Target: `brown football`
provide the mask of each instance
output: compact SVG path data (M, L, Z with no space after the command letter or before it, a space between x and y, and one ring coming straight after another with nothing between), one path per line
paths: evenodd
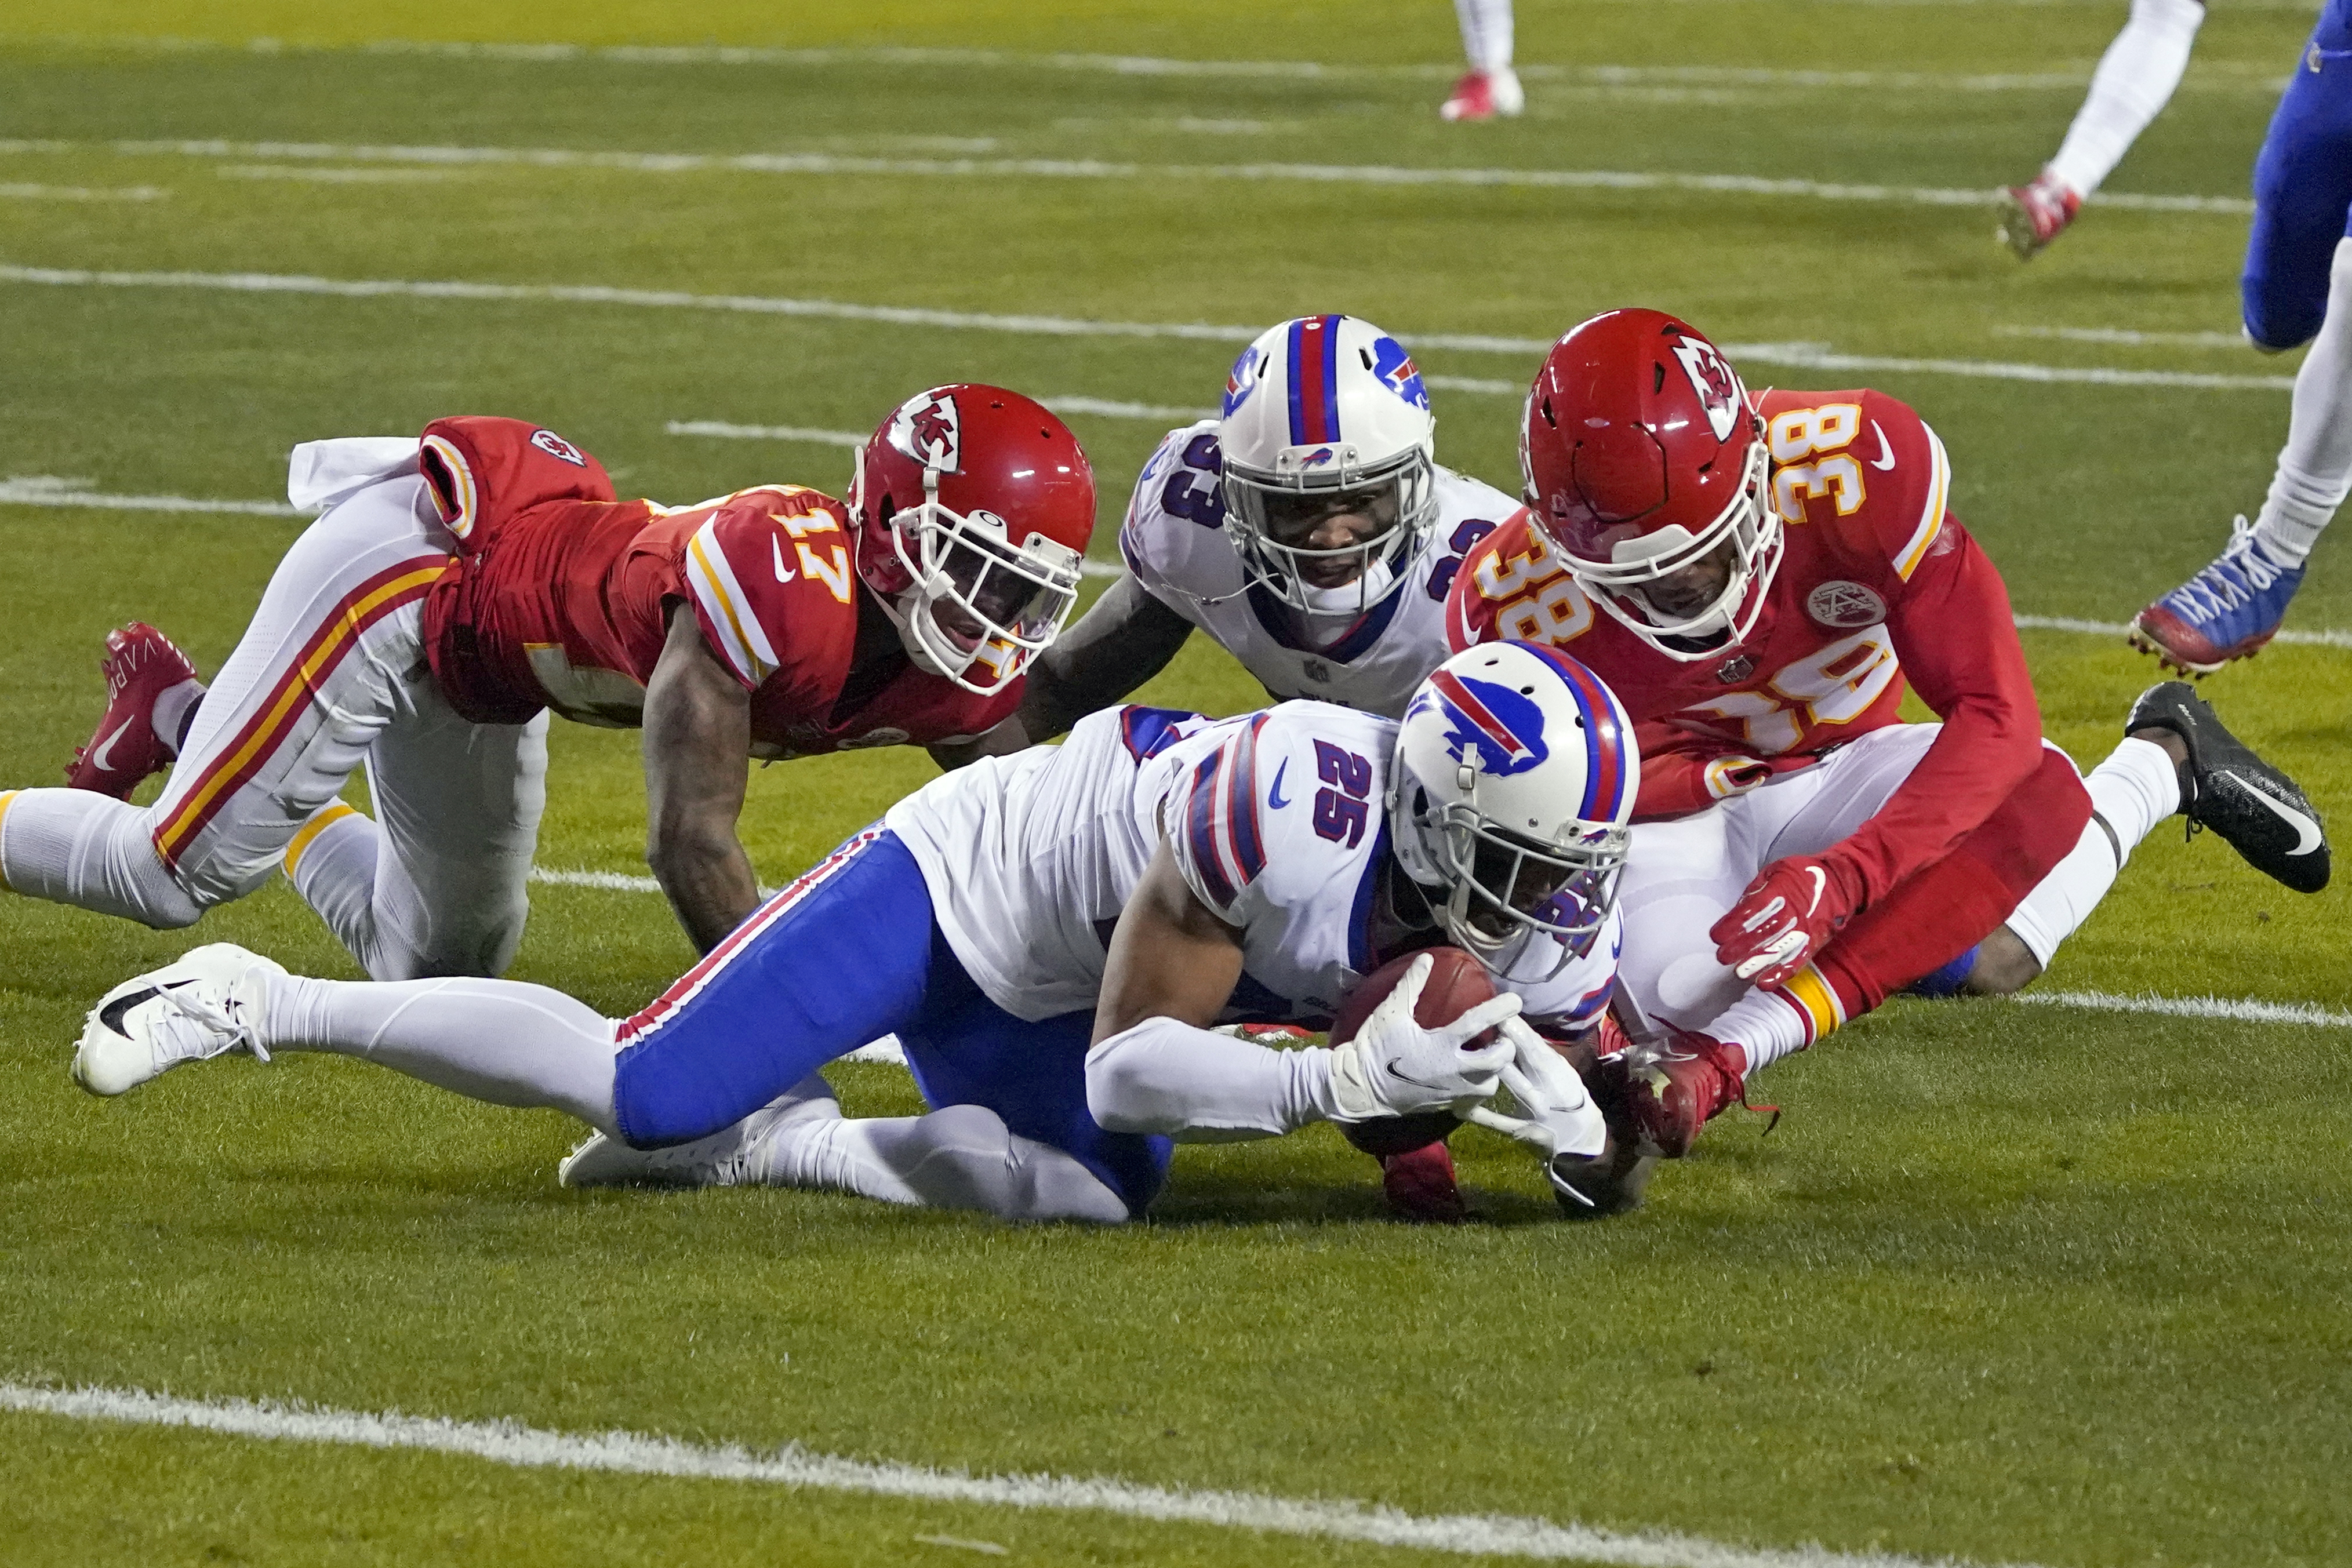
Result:
M1404 955L1370 973L1343 998L1328 1038L1335 1047L1352 1039L1374 1009L1398 986L1410 964L1426 951L1434 961L1417 1002L1414 1018L1425 1028L1440 1027L1496 995L1491 977L1474 957L1455 946L1439 946ZM1442 1111L1340 1125L1343 1134L1356 1147L1378 1158L1408 1152L1444 1140L1461 1123L1450 1113ZM1491 1030L1470 1043L1482 1047L1495 1039Z

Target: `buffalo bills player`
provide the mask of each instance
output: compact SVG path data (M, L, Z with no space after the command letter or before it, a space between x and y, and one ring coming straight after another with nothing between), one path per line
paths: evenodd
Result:
M2131 641L2167 665L2200 677L2257 652L2276 634L2317 539L2352 488L2352 0L2329 0L2291 76L2255 163L2255 214L2241 283L2245 332L2257 348L2276 353L2306 342L2312 345L2294 381L2288 434L2264 501L2251 527L2241 516L2221 555L2186 583L2161 597L2134 618Z
M1454 585L1452 631L1463 646L1504 637L1569 650L1617 692L1641 729L1644 779L1624 901L1628 939L1622 977L1639 1023L1663 1042L1636 1061L1628 1104L1656 1148L1679 1155L1708 1117L1743 1097L1747 1076L1924 977L2002 991L2030 980L2106 890L2133 845L2175 811L2223 835L2260 869L2305 892L2325 884L2329 859L2315 812L2294 784L2235 741L2184 685L2155 687L2133 710L2124 744L2084 781L2046 743L2000 576L1946 505L1950 476L1943 444L1913 410L1874 391L1747 392L1728 362L1697 329L1663 312L1629 308L1591 318L1557 342L1530 389L1523 449L1530 512L1473 551ZM1906 677L1941 725L1899 720Z
M1036 664L1018 717L1024 737L1034 742L1062 732L1086 714L1120 700L1165 666L1196 628L1223 646L1277 699L1307 696L1396 717L1423 678L1446 655L1443 604L1463 553L1520 507L1497 490L1433 464L1433 423L1423 382L1406 350L1374 326L1349 316L1304 317L1268 329L1239 356L1226 385L1221 418L1171 431L1141 471L1119 537L1128 570Z
M544 788L546 714L646 730L649 862L691 939L708 951L760 902L751 865L735 833L750 758L789 758L850 747L967 741L1012 713L1026 663L1053 639L1072 604L1095 508L1091 471L1062 422L1030 400L995 387L957 384L919 393L888 415L861 453L847 504L797 485L762 486L683 508L617 499L601 465L554 433L507 419L445 418L411 439L324 442L296 448L289 494L324 511L282 560L242 642L206 691L159 632L135 627L112 646L109 713L70 789L0 794L0 874L10 890L173 927L257 887L278 865L374 977L499 973L519 941ZM336 798L364 762L377 815L371 820ZM143 810L119 798L175 758L168 787Z
M375 985L303 979L246 950L217 944L113 989L90 1013L73 1070L86 1090L116 1095L180 1063L234 1051L324 1051L358 1056L481 1100L564 1110L600 1130L562 1168L571 1186L646 1179L836 1188L899 1203L982 1208L1010 1218L1119 1220L1142 1211L1164 1178L1171 1138L1226 1140L1433 1111L1472 1112L1538 1151L1570 1202L1575 1171L1603 1148L1606 1128L1574 1071L1534 1028L1570 1040L1595 1028L1611 988L1619 936L1613 904L1640 767L1622 709L1576 661L1547 649L1502 645L1469 650L1434 672L1401 722L1302 702L1226 720L1134 706L1091 715L1064 744L983 760L926 786L778 894L663 996L628 1019L613 1019L544 987L466 977ZM1413 1021L1423 963L1346 1045L1283 1052L1211 1031L1221 1016L1327 1021L1351 984L1394 956L1444 941L1462 946L1495 974L1503 994L1433 1030ZM918 1118L843 1120L816 1069L884 1032L898 1035L932 1113ZM1515 1115L1486 1104L1499 1084L1511 1090ZM1475 1051L1463 1045L1497 1025L1504 1038Z

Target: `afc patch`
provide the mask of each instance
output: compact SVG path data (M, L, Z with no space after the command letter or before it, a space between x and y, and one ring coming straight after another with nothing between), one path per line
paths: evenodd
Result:
M1843 629L1860 628L1881 623L1886 615L1886 604L1879 594L1864 585L1843 580L1830 580L1816 586L1807 597L1806 607L1809 617L1822 626Z
M548 455L572 465L584 468L587 460L576 446L549 429L538 429L529 437L531 445Z

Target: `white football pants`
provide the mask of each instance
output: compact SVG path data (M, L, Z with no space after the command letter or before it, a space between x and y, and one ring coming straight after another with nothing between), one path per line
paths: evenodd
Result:
M470 725L447 706L426 664L421 636L423 598L446 569L453 545L414 473L379 481L336 505L297 539L275 571L243 639L210 685L161 798L143 809L88 791L37 788L0 796L0 875L9 890L169 928L192 925L206 908L253 893L283 863L300 892L372 976L383 980L442 974L497 974L511 957L528 911L527 879L544 800L546 715L520 727ZM337 800L352 773L364 766L378 819L373 821Z

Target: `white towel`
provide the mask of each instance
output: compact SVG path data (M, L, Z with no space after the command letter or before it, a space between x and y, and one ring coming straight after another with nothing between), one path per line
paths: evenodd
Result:
M385 479L419 471L420 441L414 437L349 437L299 444L290 451L287 498L299 511L313 515L324 512L362 488Z

